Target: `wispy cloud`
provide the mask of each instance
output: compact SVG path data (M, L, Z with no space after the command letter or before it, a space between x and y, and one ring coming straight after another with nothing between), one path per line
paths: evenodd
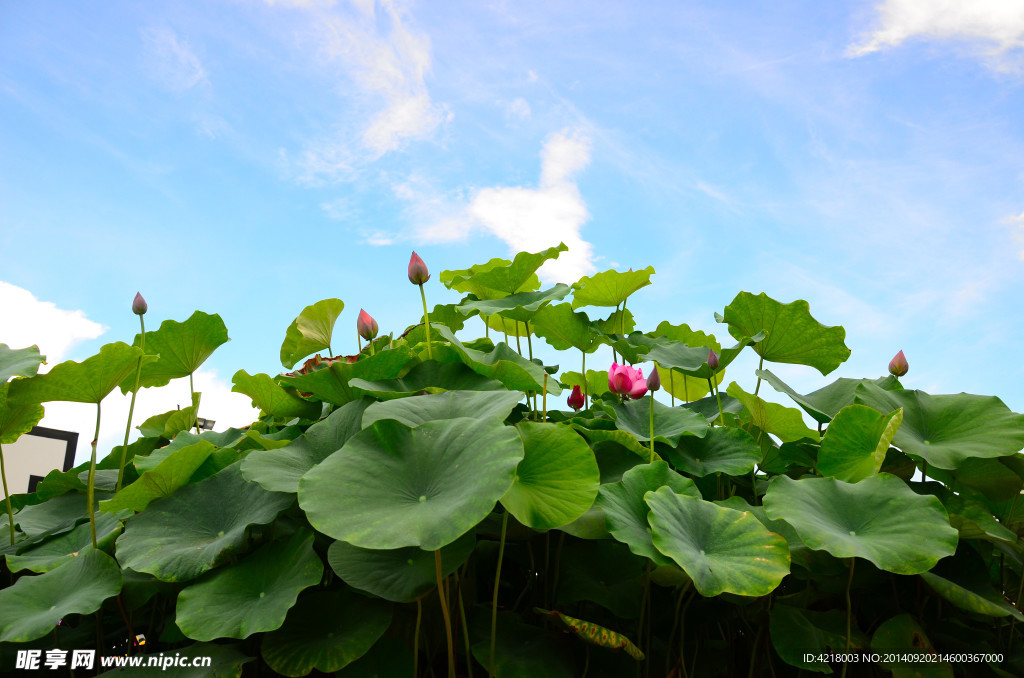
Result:
M310 181L325 179L348 180L354 177L360 166L400 149L410 140L429 138L439 126L453 117L447 107L432 101L425 80L431 68L431 44L426 34L416 29L403 2L399 0L354 0L339 7L335 2L266 1L270 4L280 4L303 8L310 13L319 56L329 64L339 63L347 77L357 86L359 97L366 100L366 122L354 135L350 129L341 129L308 145L298 162L301 180Z
M1017 67L1009 58L1013 51L1024 47L1024 0L971 0L967 3L960 0L884 0L878 7L877 25L859 41L849 48L848 55L855 57L898 46L909 40L916 38L940 41L957 40L972 43L977 49L976 54L986 60L990 66L1003 70Z
M170 91L183 92L198 86L209 84L207 73L188 41L179 37L175 31L167 27L144 29L142 34L147 60L151 76Z
M30 291L0 280L0 298L4 299L3 310L0 314L0 343L5 343L14 349L36 344L51 365L61 361L73 347L84 341L94 339L102 335L108 328L87 318L83 311L59 309L54 303L37 299Z
M1024 261L1024 210L1021 214L1014 216L1009 216L1003 219L1003 223L1008 225L1012 228L1011 235L1018 247L1018 258Z

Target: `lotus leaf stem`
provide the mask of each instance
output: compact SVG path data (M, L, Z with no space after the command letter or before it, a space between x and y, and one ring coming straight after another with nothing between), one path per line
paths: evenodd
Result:
M759 374L757 381L754 393L754 395L757 395L761 384L762 379ZM764 359L761 355L758 370L763 370L763 365Z
M429 316L423 283L419 285L421 294L421 298L424 310L424 321L426 333L428 360L432 360L431 336Z
M201 433L198 422L198 406L195 400L195 394L193 382L193 374L191 373L189 374L190 386L190 390L191 404L196 407L196 411L193 417L193 422L197 435L200 435Z
M492 595L491 626L489 648L489 656L488 673L491 678L496 674L495 665L496 627L497 606L503 556L507 531L508 519L508 511L506 510L503 515L500 535L498 557Z
M654 397L652 392L649 411L650 431L650 439L649 443L650 451L650 463L653 463L655 459L654 442Z
M101 409L100 402L96 402L97 410L96 425L94 437L91 443L91 454L87 488L87 507L89 516L92 544L94 549L98 548L97 542L94 503L94 489L96 465L96 452L100 427Z
M438 594L445 626L447 646L448 666L448 674L449 678L454 678L455 674L454 642L452 632L451 621L447 601L447 596L444 584L444 579L442 575L442 568L441 551L438 549L434 551L435 559L435 567L438 589Z
M583 406L585 410L587 406L588 383L586 373L586 352L581 349L582 359L582 365L581 370L583 385L583 395L584 397Z
M422 598L417 598L417 613L414 634L413 657L413 674L414 678L418 678L419 648L420 633L422 617Z
M124 440L119 466L119 471L115 489L115 492L119 492L123 486L124 469L127 459L128 440L131 428L134 407L139 386L143 357L145 353L145 336L144 315L139 315L141 328L140 339L140 347L143 353L139 358L136 370Z
M9 521L11 543L12 547L15 543L16 536L15 531L12 505L6 479L6 475L3 456L2 446L0 446L0 479L2 479L3 490L5 494L6 507Z
M464 637L468 678L472 678L473 674L473 663L470 638L463 598L461 585L458 575L458 570L456 570L455 576L457 595L457 600L459 608L459 617Z
M715 394L717 401L720 416L719 420L720 424L724 426L724 414L720 397L720 391L716 388L717 384L717 379L714 384L712 380L715 376L712 372L712 376L708 378L709 389Z
M669 390L671 401L671 406L675 408L674 382L674 371L671 369L669 369Z
M851 629L852 607L850 592L854 571L856 557L851 557L850 562L849 574L845 592L845 599L847 608L846 623L846 637L845 654L848 655L851 647ZM841 676L845 678L847 667L847 662L844 656L843 670Z
M531 332L530 327L528 321L524 321L525 328L526 332L526 336L528 344L529 358L532 362L533 358Z
M548 376L547 372L545 370L544 376L543 389L544 389L542 398L543 408L543 414L542 421L546 422L547 418L547 402Z

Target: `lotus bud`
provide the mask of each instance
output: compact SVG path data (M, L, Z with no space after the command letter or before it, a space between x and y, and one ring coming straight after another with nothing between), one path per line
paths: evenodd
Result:
M647 378L646 383L647 389L653 393L661 389L660 375L656 366Z
M377 336L379 329L378 322L361 308L357 321L357 331L360 336L367 341L371 341Z
M143 315L148 311L148 306L145 300L140 293L137 292L132 304L132 312L137 315Z
M422 259L413 250L410 260L408 271L408 278L413 284L422 285L429 280L430 275L426 266Z
M891 374L897 377L901 377L907 374L909 367L908 362L902 350L900 350L893 358L890 362L888 367L890 374Z
M718 368L720 363L718 356L713 349L709 351L709 355L707 361L708 366L714 371Z
M567 400L567 404L576 411L578 411L585 405L585 401L579 385L575 385L573 388L571 393Z

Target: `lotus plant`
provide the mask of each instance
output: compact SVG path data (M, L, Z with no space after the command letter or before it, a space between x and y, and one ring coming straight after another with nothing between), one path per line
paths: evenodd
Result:
M430 327L429 316L423 286L429 279L430 275L424 262L415 251L413 251L410 260L408 268L408 277L411 283L419 286L424 310L424 318L427 341L428 360L432 360Z
M360 308L360 312L357 321L357 334L361 337L369 342L371 355L374 354L373 340L377 335L379 331L379 326L375 319L364 310Z
M890 374L897 377L901 377L907 374L909 367L908 362L902 350L900 350L891 360L888 367Z
M585 400L579 385L574 385L571 393L567 400L567 404L576 411L578 411L585 406Z
M657 366L655 366L648 377L646 383L647 389L651 392L650 413L650 462L653 463L655 454L654 449L654 392L660 390L661 386L660 378Z
M131 428L134 407L138 391L142 365L142 357L140 356L136 371L122 451L115 491L120 491L123 484L125 463L127 458L128 440ZM141 293L137 292L131 306L132 312L138 316L140 321L140 349L145 352L145 334L144 316L148 310L148 305Z
M636 368L623 364L613 363L608 371L609 381L609 390L613 393L635 399L641 399L647 391L647 383L642 373L642 369Z

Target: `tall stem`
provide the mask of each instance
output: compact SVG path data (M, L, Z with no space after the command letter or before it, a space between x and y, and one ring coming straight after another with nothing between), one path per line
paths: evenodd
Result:
M758 378L755 390L754 395L757 395L758 393L761 382L761 378L759 375ZM763 369L763 364L764 360L763 356L761 356L759 365L758 369L759 371Z
M668 371L669 375L669 389L671 401L671 406L674 407L675 398L674 391L674 373L671 369Z
M724 424L724 414L722 406L719 392L717 388L715 388L716 384L713 384L712 378L716 375L712 374L712 377L708 378L709 389L715 394L717 401L720 416L719 420L723 426Z
M490 636L488 674L492 678L496 673L495 666L496 624L498 596L501 572L507 529L508 519L508 511L506 510L503 515L500 537L498 557L492 595L491 628Z
M649 411L650 413L649 419L650 423L650 463L653 463L655 458L654 445L654 397L652 392Z
M526 336L528 344L529 358L532 362L533 358L532 343L530 327L528 321L524 321L525 328L526 332Z
M122 452L119 467L119 472L116 484L115 492L119 492L122 487L124 472L127 456L128 440L130 432L134 408L141 374L142 360L142 356L140 356L137 367L131 399ZM139 315L141 327L140 342L140 346L144 356L145 348L145 338L144 315Z
M414 635L413 660L413 674L414 678L418 678L419 648L420 633L422 617L422 599L417 597L417 612Z
M0 479L2 479L3 490L5 495L6 506L9 522L11 544L13 547L16 538L12 505L6 479L6 475L3 456L2 446L0 446Z
M849 654L851 643L851 629L852 607L850 592L854 571L855 557L851 557L850 562L849 574L845 593L845 597L847 609L846 622L846 636L845 655ZM845 678L847 666L845 657L841 676Z
M192 373L189 374L190 386L190 392L191 404L195 406L195 394L193 382L193 377ZM197 407L194 418L194 425L197 435L201 434L198 423L198 407Z
M438 549L434 551L435 559L435 569L437 581L439 598L445 626L447 646L448 664L448 674L449 678L454 678L455 672L454 644L446 592L443 584L442 569L441 551Z
M94 437L91 443L91 456L87 487L87 500L93 549L98 547L97 543L96 528L94 510L94 485L96 466L96 452L100 427L101 408L99 402L96 402L97 410L96 425Z
M457 598L459 609L459 617L464 638L466 657L466 662L469 678L473 677L473 661L472 657L470 637L464 604L461 585L459 581L458 572L456 569L455 576L456 580Z
M422 284L419 285L424 312L424 316L427 341L428 360L432 360L431 337L429 316L427 306L424 289Z
M543 389L544 389L542 398L543 408L543 412L542 421L546 422L547 416L547 403L548 375L546 371L545 371L543 383Z
M585 410L587 407L588 382L587 380L585 363L586 365L586 352L581 350L582 356L582 363L581 372L583 379L583 392L584 400L583 405Z

